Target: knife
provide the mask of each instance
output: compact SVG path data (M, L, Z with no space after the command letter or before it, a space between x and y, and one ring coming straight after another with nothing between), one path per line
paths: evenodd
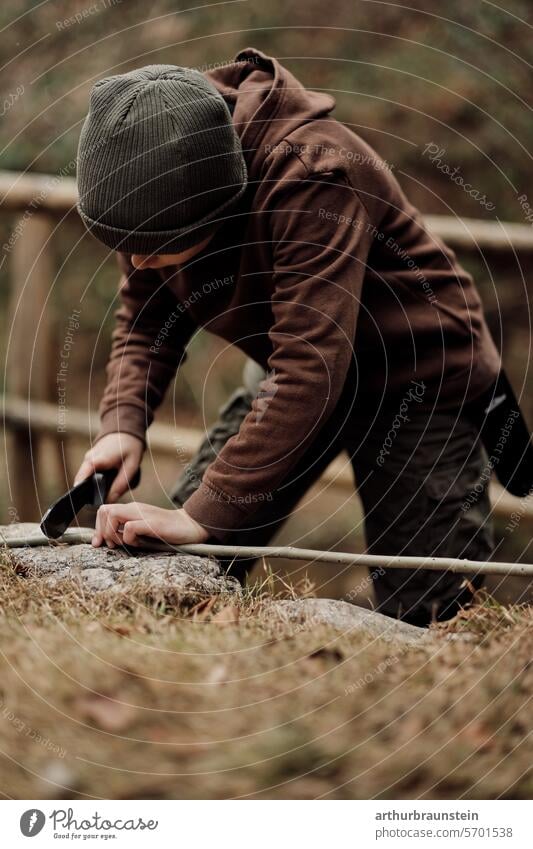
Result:
M473 414L489 459L490 466L503 487L510 493L519 498L527 497L533 490L533 444L529 430L512 387L503 368L496 381L472 405Z
M83 507L88 506L99 507L105 503L110 488L118 472L116 468L96 472L73 487L50 506L42 518L40 527L44 535L55 540L63 534ZM137 487L140 481L140 472L139 468L129 483L131 489Z

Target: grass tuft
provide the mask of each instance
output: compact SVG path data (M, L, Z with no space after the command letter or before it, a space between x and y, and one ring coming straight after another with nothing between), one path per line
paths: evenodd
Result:
M89 594L74 580L48 587L34 578L17 575L5 557L0 566L0 751L0 767L3 791L12 798L459 798L530 798L533 790L531 727L533 616L526 606L504 608L488 596L479 596L477 604L448 623L433 627L434 641L426 648L412 649L369 638L355 631L341 634L309 622L295 626L263 615L274 577L267 567L261 586L245 592L242 599L153 597L142 583L126 593ZM298 589L283 587L280 594L288 598L313 593L306 581Z

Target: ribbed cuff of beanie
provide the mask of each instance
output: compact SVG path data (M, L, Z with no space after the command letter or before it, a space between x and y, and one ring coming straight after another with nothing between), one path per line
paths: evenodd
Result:
M241 198L247 187L247 173L243 163L242 181L234 195L202 219L186 227L163 231L147 231L132 229L125 229L109 225L100 220L93 220L84 211L79 202L77 206L80 217L90 233L111 249L125 253L143 255L180 253L202 242L212 235L224 221L226 216Z

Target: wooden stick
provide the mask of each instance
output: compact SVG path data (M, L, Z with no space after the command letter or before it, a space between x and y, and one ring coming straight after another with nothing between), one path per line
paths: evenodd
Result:
M487 562L456 558L374 555L295 548L288 546L240 546L205 544L196 544L176 546L154 539L143 538L140 547L134 549L178 554L183 553L201 556L254 558L265 557L309 561L315 563L328 563L347 566L366 566L371 570L375 568L410 569L424 569L432 571L449 571L467 575L484 574L507 575L533 578L533 564ZM51 544L90 544L93 534L92 530L69 530L58 540L53 542L43 535L30 535L7 539L3 542L9 548L30 547Z

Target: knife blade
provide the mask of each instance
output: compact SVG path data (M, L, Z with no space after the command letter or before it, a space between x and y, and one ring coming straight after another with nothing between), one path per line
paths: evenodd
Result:
M55 501L47 510L42 518L40 527L44 535L52 539L56 539L62 535L73 521L80 510L86 506L100 507L106 500L110 488L118 472L117 468L113 468L94 473L73 487ZM132 490L140 483L140 470L137 471L128 485Z

